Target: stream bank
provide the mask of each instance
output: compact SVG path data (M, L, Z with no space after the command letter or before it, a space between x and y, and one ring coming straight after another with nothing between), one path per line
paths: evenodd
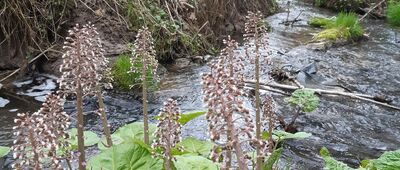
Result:
M320 51L314 50L313 44L306 44L320 30L307 25L307 20L314 16L329 17L337 14L313 7L311 4L295 2L290 18L296 17L299 12L303 11L299 18L301 21L295 23L292 27L279 24L286 19L286 13L278 13L266 19L272 28L269 38L272 59L275 67L289 65L297 69L301 69L310 64L315 62L318 68L317 73L312 75L298 74L296 79L307 87L316 87L324 89L329 89L344 86L351 91L373 95L383 94L392 99L392 105L400 105L400 90L398 86L400 82L400 44L395 42L394 34L400 30L389 28L383 21L366 19L362 24L370 36L369 40L349 44L345 46L333 47ZM399 112L368 103L341 97L329 96L321 98L320 105L316 111L299 116L296 123L298 130L312 133L313 136L304 140L285 142L283 156L280 162L280 166L285 167L287 163L292 169L322 169L323 161L318 155L320 149L323 145L330 150L334 158L345 162L354 167L363 159L376 158L385 151L398 149L400 142L400 121ZM182 70L174 70L167 67L169 71L164 75L159 90L150 97L149 112L152 117L159 113L159 109L167 98L172 98L176 99L182 111L201 110L204 106L202 101L201 84L201 73L209 70L208 65L192 65ZM140 97L117 91L105 91L105 102L109 121L113 130L127 123L142 119ZM10 124L16 113L10 110L16 108L33 111L37 109L28 107L41 103L31 97L25 102L19 103L14 99L2 95L0 96L11 101L1 110L2 118L0 124L5 127L1 134L0 145L10 145L12 136ZM183 136L193 136L200 139L208 139L207 124L204 117L199 117L186 125L183 129ZM283 116L287 121L291 118L293 111L289 109L282 95L272 94L277 104L277 114ZM101 126L100 122L95 115L86 115L87 128L100 134ZM97 108L95 99L86 99L85 104L85 110ZM25 92L33 87L51 83L46 80L38 84L28 85L28 89L16 87L16 91ZM74 102L67 102L65 106L68 113L74 112ZM252 66L246 66L249 70ZM239 52L243 52L242 48Z

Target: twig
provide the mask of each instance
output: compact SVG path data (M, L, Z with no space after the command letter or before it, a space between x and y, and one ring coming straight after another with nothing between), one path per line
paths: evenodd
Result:
M311 90L317 93L322 94L328 94L335 95L344 96L357 99L364 101L370 102L375 104L398 110L400 111L400 107L391 105L386 103L380 102L373 99L376 97L372 96L369 96L364 94L360 94L354 93L344 92L328 90L319 89L307 88L303 88L306 89ZM289 90L295 90L300 89L299 87L288 85L281 84L275 83L259 83L263 86L260 86L260 89L266 90L270 90L270 88L265 88L268 87L277 88ZM251 88L255 83L255 81L253 80L245 80L245 86L249 87L249 84Z
M367 13L363 15L359 20L359 21L363 20L366 16L376 8L382 4L382 3L386 1L387 0L383 0L380 2L372 8L367 12L365 12Z

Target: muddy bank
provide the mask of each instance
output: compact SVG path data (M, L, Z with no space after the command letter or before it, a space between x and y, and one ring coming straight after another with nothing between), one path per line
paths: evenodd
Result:
M373 7L377 4L381 2L383 0L343 0L345 1L339 0L302 0L303 2L311 4L317 7L319 7L329 9L333 11L339 12L344 11L351 12L355 12L363 15L367 12ZM388 3L384 2L383 3L373 10L370 14L372 18L383 19L385 16L385 12L387 4Z

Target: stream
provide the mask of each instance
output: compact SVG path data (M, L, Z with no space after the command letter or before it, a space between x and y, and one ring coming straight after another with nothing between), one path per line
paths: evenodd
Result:
M297 76L297 80L306 87L326 89L340 89L344 87L354 92L372 95L383 95L392 100L393 105L400 106L400 43L396 43L395 32L400 35L400 30L396 30L389 27L381 20L372 20L366 19L362 23L370 39L335 47L331 47L326 50L320 50L320 44L307 44L320 29L308 26L307 22L312 16L333 17L335 13L297 1L293 2L289 19L293 19L302 11L299 17L300 21L288 26L279 23L286 20L287 12L278 13L266 19L272 28L269 37L271 57L275 67L287 65L297 69L302 69L313 63L318 67L317 73L310 76L301 72ZM283 167L289 166L293 169L323 169L323 159L317 155L322 146L327 147L335 159L342 161L356 168L362 159L377 159L383 152L400 149L400 112L366 102L335 96L321 96L319 108L314 112L300 115L296 122L298 130L311 133L312 137L302 140L287 141L284 146L284 152L279 165ZM42 74L35 79L27 78L13 83L15 95L11 95L7 92L0 91L0 145L9 147L12 143L13 137L12 131L13 120L19 112L33 112L39 108L44 96L56 89L56 77L50 75ZM159 109L168 98L176 99L182 112L204 109L201 88L201 73L209 71L209 66L192 63L189 67L177 70L166 67L169 71L164 74L160 85L160 89L151 95L149 101L149 110L150 116L158 115ZM142 110L140 96L112 90L105 92L104 100L109 121L113 131L125 124L143 119L141 115ZM191 121L183 127L183 137L192 136L204 140L208 139L206 119L202 116ZM290 109L284 100L285 96L279 94L271 93L277 104L277 114L282 116L289 122L294 111ZM92 130L101 134L101 123L96 115L90 114L85 116L87 130ZM88 97L84 104L85 111L89 111L97 108L96 100ZM68 101L65 105L66 113L72 113L75 109L74 101ZM6 163L12 161L9 153Z

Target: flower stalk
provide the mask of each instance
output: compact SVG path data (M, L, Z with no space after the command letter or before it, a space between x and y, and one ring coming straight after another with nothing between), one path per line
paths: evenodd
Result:
M266 44L263 40L264 36L265 38L266 30L264 25L262 22L262 16L261 12L254 13L250 12L246 17L247 21L245 24L245 39L246 43L245 46L246 56L251 59L251 60L255 65L255 77L256 81L255 86L255 99L256 119L255 117L256 125L256 137L257 141L262 141L261 136L261 110L260 87L260 56L261 58L260 48L266 48ZM262 151L263 149L262 142L258 142L256 146L257 159L256 160L256 170L262 170L263 160L264 156ZM255 57L250 57L251 54Z
M150 32L146 26L138 31L134 45L133 57L131 59L131 72L136 73L140 73L140 78L142 90L143 113L144 129L144 142L149 145L150 143L149 139L148 110L148 101L147 97L148 89L147 74L150 70L153 75L153 81L158 81L157 73L158 63L155 57L155 52L153 43L153 39ZM141 69L136 67L137 64L141 65Z
M222 169L232 169L232 152L236 157L237 163L239 170L248 169L247 164L247 158L248 158L241 148L241 138L244 137L250 141L254 141L252 134L254 126L251 119L249 110L244 107L241 97L244 94L241 88L243 83L243 77L242 73L244 59L234 53L234 51L237 47L237 43L228 36L228 40L224 41L226 48L221 53L221 55L217 61L211 65L211 72L203 75L203 84L204 102L208 105L208 110L206 116L211 140L220 146L213 149L212 155L213 161L218 161L219 157L224 153ZM243 120L244 124L243 127L239 127L234 123L238 120ZM222 148L222 152L217 151Z
M159 115L159 122L157 126L157 129L155 133L156 139L152 144L152 148L156 149L157 148L161 148L162 152L162 156L164 159L164 168L167 170L172 170L173 166L172 163L173 159L172 150L181 140L181 126L178 121L180 118L180 111L175 100L169 98L164 104L164 106L161 111Z
M60 93L65 97L71 95L76 96L77 122L78 157L79 163L78 161L79 170L85 170L86 166L84 142L84 126L83 103L83 96L90 95L95 95L96 88L99 84L100 77L99 70L104 66L103 63L102 50L96 29L92 24L87 24L83 26L76 25L72 30L69 30L69 37L67 37L63 48L67 50L63 56L63 62L60 68L62 75L59 81L60 85Z

